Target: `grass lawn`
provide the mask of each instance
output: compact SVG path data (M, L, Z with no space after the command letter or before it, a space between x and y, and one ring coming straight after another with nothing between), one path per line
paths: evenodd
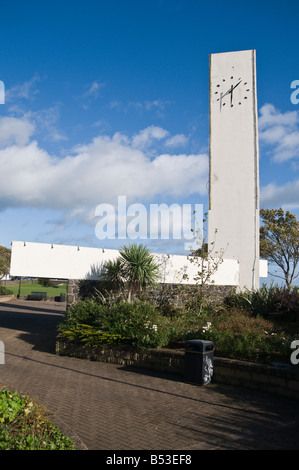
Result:
M47 292L48 297L49 296L59 296L61 292L62 293L66 294L66 284L60 286L54 287L43 286L37 283L38 284L27 284L24 280L24 284L22 281L21 286L20 295L22 296L26 296L31 294L31 292ZM18 285L16 286L6 286L9 290L13 292L13 294L18 295L19 291L19 287Z

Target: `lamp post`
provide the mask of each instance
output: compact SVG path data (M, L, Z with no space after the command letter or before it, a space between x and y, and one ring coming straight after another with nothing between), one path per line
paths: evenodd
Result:
M19 279L19 288L17 298L19 299L20 298L21 284L21 276Z

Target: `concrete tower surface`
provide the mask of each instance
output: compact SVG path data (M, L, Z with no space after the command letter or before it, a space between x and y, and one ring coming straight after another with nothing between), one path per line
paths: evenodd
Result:
M259 160L256 81L256 59L255 50L247 50L215 54L210 54L210 173L208 235L209 249L213 251L212 256L216 257L224 249L224 258L238 260L240 264L239 284L240 288L259 289Z

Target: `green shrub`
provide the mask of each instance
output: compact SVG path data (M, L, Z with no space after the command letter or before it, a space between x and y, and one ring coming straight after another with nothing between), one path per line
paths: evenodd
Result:
M268 286L264 285L258 290L254 291L247 291L243 293L236 293L231 295L226 298L225 303L229 308L236 307L250 312L255 316L259 315L264 317L268 317L272 314L278 314L282 319L292 321L298 319L299 311L299 291L298 287L288 288L285 286L272 285Z
M283 288L276 289L273 295L273 299L276 308L275 313L278 313L282 319L284 319L287 321L295 321L299 319L299 291L298 287L288 288Z
M127 338L130 343L138 348L142 348L161 347L166 345L168 341L167 330L168 319L162 316L153 304L137 301L125 302L110 306L107 310L107 314L105 318L104 328L111 333L119 334Z
M266 362L277 360L284 360L288 361L290 356L290 345L293 338L282 331L279 331L274 323L259 316L255 317L249 313L238 309L230 309L225 314L218 317L213 317L212 321L207 325L189 332L186 339L204 339L215 342L215 355L230 358L242 360Z
M59 328L61 333L84 344L92 346L103 344L125 342L139 348L184 347L186 339L206 339L215 342L215 354L223 357L254 361L289 360L290 354L290 344L297 332L296 325L289 327L288 322L278 322L265 314L263 309L264 316L257 314L256 304L263 305L263 298L268 297L269 291L264 290L258 295L246 298L245 294L235 296L232 300L236 306L223 307L216 306L214 311L212 305L206 306L202 309L200 315L196 306L191 309L172 310L170 315L166 315L153 303L137 300L130 302L110 302L102 304L93 299L87 299L72 306L67 312L64 320ZM269 297L274 298L272 290Z
M7 288L3 286L0 286L0 295L9 295L13 294L13 292Z
M42 285L44 287L52 287L53 285L53 283L49 280L51 279L45 278L39 278L38 280L38 284Z
M8 390L0 390L0 450L74 450L74 444L68 437L64 436L54 424L49 420L47 411L38 404L26 396L22 396L15 392Z
M65 313L65 317L61 326L74 327L79 324L83 324L97 327L101 328L102 323L102 319L105 315L106 311L106 306L102 305L94 299L87 298L87 299L79 301L71 306Z
M230 308L234 307L249 311L254 315L258 315L265 316L272 312L274 308L273 295L274 286L266 287L268 286L263 285L259 290L253 291L246 290L245 292L237 293L233 293L226 298L225 301L226 305Z
M105 344L115 344L127 342L127 338L126 338L121 335L117 334L111 334L111 333L99 330L96 328L89 325L79 324L74 327L72 327L63 330L64 337L82 343L86 346L95 347Z
M163 347L182 334L184 327L183 321L178 319L176 324L173 319L168 318L159 311L154 304L137 300L132 302L117 302L110 304L101 304L92 299L87 299L78 302L68 309L66 313L63 321L59 326L59 331L63 334L76 334L77 340L80 336L79 330L83 330L81 340L86 337L87 332L90 341L93 334L96 338L100 331L115 335L122 341L126 338L127 342L139 348ZM97 337L96 342L101 341Z

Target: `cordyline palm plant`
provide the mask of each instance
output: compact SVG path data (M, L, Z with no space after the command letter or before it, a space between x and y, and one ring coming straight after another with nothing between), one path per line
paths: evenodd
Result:
M101 278L104 281L110 286L112 290L117 291L122 290L124 286L124 280L122 270L121 262L120 258L115 259L117 260L110 260L106 262L104 269L104 273Z
M149 285L154 285L159 279L159 266L146 246L134 244L128 244L130 245L125 245L119 250L120 255L116 260L107 262L105 266L105 271L102 277L102 279L110 284L113 289L120 290L126 287L128 291L128 300L131 301L132 293L140 293Z

